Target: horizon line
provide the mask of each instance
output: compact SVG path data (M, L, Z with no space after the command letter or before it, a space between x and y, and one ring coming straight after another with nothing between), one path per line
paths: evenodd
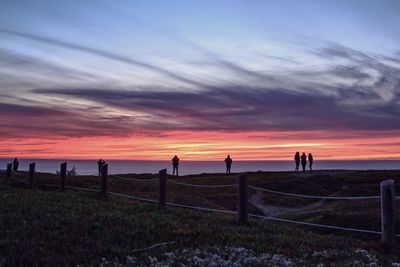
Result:
M104 159L108 161L146 161L150 162L163 161L171 161L171 159L118 159L112 158L108 159L103 157L93 158L45 158L39 157L35 158L29 157L16 157L20 160L38 160L71 161L96 161L100 159ZM372 159L368 158L358 159L357 158L353 159L331 159L324 158L315 160L313 161L400 161L400 158L382 158ZM236 159L233 157L231 158L236 162L246 162L257 161L274 162L293 161L293 159ZM223 159L212 159L208 160L194 159L190 159L186 160L181 158L181 162L217 162L225 160ZM15 158L15 155L14 157L0 157L0 160L5 160L9 159L11 160Z

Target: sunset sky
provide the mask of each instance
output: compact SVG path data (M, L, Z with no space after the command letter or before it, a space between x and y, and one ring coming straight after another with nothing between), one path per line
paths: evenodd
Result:
M230 153L234 159L251 160L291 160L295 151L313 152L316 159L400 159L400 1L396 0L312 0L296 1L229 0L108 1L92 0L46 1L0 0L0 157L89 159L103 157L110 159L170 159L175 153L185 160L219 160Z

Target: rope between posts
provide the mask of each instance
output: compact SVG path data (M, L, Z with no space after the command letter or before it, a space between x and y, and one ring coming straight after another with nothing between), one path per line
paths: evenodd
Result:
M137 200L154 203L159 203L157 202L159 201L155 200L144 198L128 195L112 192L107 191L107 195L108 194L116 196L124 197ZM66 189L71 189L85 191L93 192L97 192L100 190L96 189L85 188L79 187L69 186L65 186ZM47 184L46 186L51 187L60 187L57 185L51 185Z
M247 186L250 188L270 193L283 195L288 196L300 197L304 198L323 199L343 200L353 200L372 199L379 199L382 197L380 196L347 196L349 197L343 196L344 197L338 196L323 196L305 195L301 194L289 193L272 190L262 188L253 186Z
M350 228L320 224L304 222L292 220L273 217L252 214L247 215L250 217L261 219L281 222L309 226L320 228L339 230L356 232L372 234L377 234L381 235L382 233L379 231L366 230L362 229ZM175 207L186 208L195 210L215 212L231 214L239 214L235 211L216 209L208 208L192 206L174 203L168 202L167 201L166 205ZM133 199L153 203L158 203L158 201L156 200L144 198L128 195L112 192L106 192L111 195ZM66 188L85 191L96 192L99 190L86 188L67 186ZM59 187L56 185L46 185L52 187ZM400 237L400 235L396 235L396 237Z
M107 192L108 194L116 196L124 197L126 198L138 200L152 203L158 203L158 200L156 200L144 198L128 195L112 192Z
M285 219L273 217L259 215L253 214L249 214L250 217L269 220L296 224L310 226L331 229L348 231L359 232L364 233L377 234L381 235L382 233L379 231L374 231L361 229L351 228L342 227L327 225L317 224L313 223L303 222Z
M196 210L207 211L216 212L232 214L237 214L237 212L235 211L226 210L216 209L200 207L186 205L174 203L167 202L166 205L177 207L192 209Z
M110 175L107 177L109 177L122 180L127 181L145 182L153 182L159 179L157 178L142 179L130 178L126 178L116 175Z
M233 187L237 187L237 184L225 185L207 185L191 184L179 182L173 180L167 179L168 182L175 184L186 186L192 187L205 188L224 188Z

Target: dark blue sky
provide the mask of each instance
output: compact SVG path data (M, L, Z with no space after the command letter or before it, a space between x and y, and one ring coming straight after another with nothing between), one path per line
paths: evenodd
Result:
M37 1L3 0L0 4L0 131L5 138L26 135L35 137L52 136L70 136L127 135L145 131L169 131L173 130L238 132L243 131L331 131L333 138L344 131L400 131L400 30L400 2L395 0L373 1L362 0L310 1L264 1L258 0L236 1L79 1ZM38 116L42 127L38 127Z

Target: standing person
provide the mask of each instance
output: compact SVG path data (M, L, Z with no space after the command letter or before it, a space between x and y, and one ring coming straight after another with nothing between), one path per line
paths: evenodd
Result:
M296 152L294 158L296 166L295 171L299 171L300 159L300 153L298 152Z
M99 159L98 163L97 161L98 167L98 172L99 176L101 176L102 168L103 164L104 166L105 161L101 159Z
M312 154L310 153L308 154L308 158L309 164L310 172L312 172L313 158Z
M180 159L179 159L176 154L172 159L173 171L173 175L175 175L175 170L176 172L176 176L178 176L178 168Z
M232 160L230 156L231 155L227 155L227 158L224 160L226 165L226 174L229 175L230 175L231 166L232 164Z
M17 158L14 158L13 163L13 171L16 171L14 172L18 171L19 166L19 162Z
M305 153L303 152L302 156L301 157L301 163L303 171L304 174L305 172L305 170L307 161L307 157Z

